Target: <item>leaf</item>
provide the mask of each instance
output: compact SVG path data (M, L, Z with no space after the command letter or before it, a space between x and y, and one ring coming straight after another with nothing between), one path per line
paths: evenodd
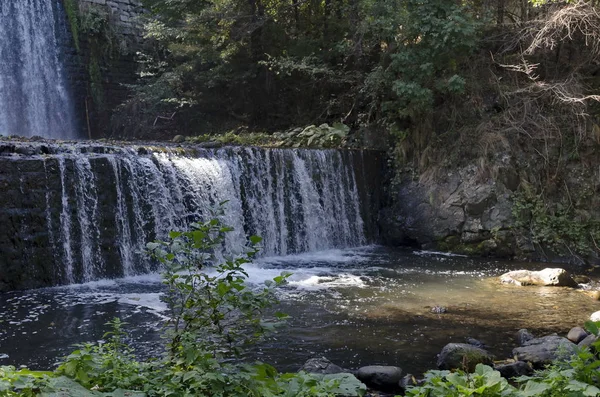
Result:
M551 388L551 386L545 383L536 382L531 380L526 383L524 390L520 393L524 397L530 397L539 396L543 394L543 393Z
M586 321L584 325L586 330L594 335L599 335L599 328L600 322Z
M171 231L169 234L169 236L172 240L173 239L180 237L182 234L182 232L175 231Z
M254 245L258 244L263 241L262 237L254 235L253 235L249 237L250 242Z

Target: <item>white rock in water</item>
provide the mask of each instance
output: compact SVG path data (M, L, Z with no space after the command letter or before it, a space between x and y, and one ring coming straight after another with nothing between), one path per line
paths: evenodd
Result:
M598 311L591 314L590 319L590 320L595 322L600 321L600 311Z
M561 286L576 287L577 283L572 279L566 270L559 268L547 268L540 271L518 270L506 273L500 276L500 280L502 283L513 284L521 286L531 285L544 286Z

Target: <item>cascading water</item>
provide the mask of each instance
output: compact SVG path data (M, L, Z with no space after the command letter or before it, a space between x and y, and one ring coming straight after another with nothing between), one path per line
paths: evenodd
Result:
M171 230L185 230L191 222L207 219L220 203L226 202L223 222L235 228L226 237L224 251L234 254L242 251L247 243L247 236L255 234L263 237L261 256L275 256L365 245L371 240L363 216L369 217L364 201L365 192L371 189L354 169L365 162L362 152L323 150L236 148L189 150L185 153L167 148L154 151L147 148L76 145L71 146L34 143L35 149L12 147L13 155L0 155L0 185L6 180L18 181L19 188L10 182L9 189L0 200L0 223L12 226L0 231L0 261L0 289L30 288L36 286L79 283L100 279L147 273L155 270L144 253L145 244L156 239L165 239Z
M76 133L73 112L63 68L60 61L59 44L68 38L68 33L64 23L64 13L60 12L61 4L60 0L0 0L0 135L38 136L63 139L76 138Z

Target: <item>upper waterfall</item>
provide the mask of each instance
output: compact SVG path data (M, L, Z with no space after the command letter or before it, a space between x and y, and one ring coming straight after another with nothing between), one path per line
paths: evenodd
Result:
M245 147L213 149L154 148L133 146L108 146L100 144L52 145L41 142L30 145L17 143L0 146L0 188L5 187L0 201L0 252L0 290L89 281L145 273L156 270L144 254L145 244L156 239L166 239L170 230L186 230L191 222L206 220L220 203L227 201L223 222L235 229L225 237L224 251L234 254L246 247L248 235L263 236L261 255L271 256L359 246L372 242L374 237L370 198L376 196L377 176L375 156L361 151L292 149L265 149Z
M67 82L61 62L59 46L63 40L68 40L68 33L65 23L65 17L60 0L0 0L0 135L39 136L58 139L69 139L77 136L72 107Z

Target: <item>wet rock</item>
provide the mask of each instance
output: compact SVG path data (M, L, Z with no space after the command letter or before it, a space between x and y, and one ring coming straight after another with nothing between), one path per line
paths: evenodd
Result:
M500 276L500 282L508 284L512 284L520 286L534 285L539 286L554 286L577 287L577 283L572 279L566 270L559 268L547 268L540 271L519 270L506 273Z
M347 372L342 368L334 364L325 357L320 357L316 358L312 358L306 361L299 371L303 371L308 373L329 374L334 374Z
M476 339L469 337L468 336L465 340L467 344L483 349L485 349L485 344L480 341Z
M591 282L591 280L588 276L582 275L573 275L572 277L574 281L578 284L587 284Z
M535 336L526 329L520 329L517 333L517 339L519 342L520 346L526 345L525 344L525 343L535 338Z
M511 363L503 364L495 366L495 369L501 373L504 378L509 379L519 376L531 375L533 372L533 368L529 363L522 361L517 361Z
M559 358L567 358L574 354L576 345L564 337L556 336L544 336L546 337L532 339L524 343L522 347L515 348L512 352L516 359L520 361L525 361L531 363L534 368L540 368Z
M480 363L488 365L493 365L494 356L485 350L469 344L457 343L448 343L442 350L438 357L437 364L438 368L444 370L461 369L465 369L471 372L474 370L476 365Z
M388 391L392 392L400 390L400 382L402 379L402 369L394 366L382 366L377 365L373 366L367 366L359 368L355 376L362 382L371 388L382 391Z
M573 327L569 332L567 336L567 339L576 344L577 344L583 340L588 336L588 334L583 328L579 327Z
M597 311L590 315L590 320L595 322L600 321L600 311Z
M411 374L406 374L400 381L400 386L402 390L406 390L408 387L415 386L418 384L417 379Z
M186 139L185 138L183 135L175 135L172 140L173 143L181 143L185 142Z

